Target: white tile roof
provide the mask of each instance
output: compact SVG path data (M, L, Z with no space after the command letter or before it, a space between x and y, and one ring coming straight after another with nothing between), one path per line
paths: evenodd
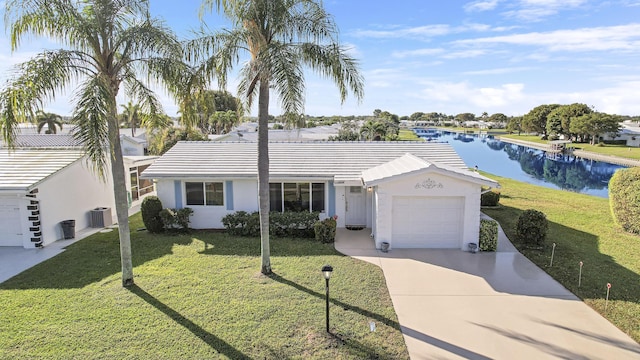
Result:
M78 141L74 139L73 135L67 134L17 134L15 140L15 146L18 148L79 148L82 146ZM3 148L5 146L4 142L0 142Z
M468 169L463 161L449 144L420 142L273 142L269 144L270 160L270 178L275 179L299 178L333 180L350 180L361 179L362 171L391 161L409 153L426 160L436 162L441 165L459 169ZM250 178L257 178L257 143L249 142L180 142L142 173L142 178L211 178L226 179L243 177Z
M366 186L372 186L400 177L432 170L436 172L443 173L489 186L498 186L497 182L481 175L466 168L462 169L455 167L446 165L442 165L419 158L409 153L402 156L391 161L366 170L362 170L362 180Z
M78 150L20 150L10 151L3 148L0 152L0 191L27 191L32 189L36 185L48 177L82 158L84 153Z

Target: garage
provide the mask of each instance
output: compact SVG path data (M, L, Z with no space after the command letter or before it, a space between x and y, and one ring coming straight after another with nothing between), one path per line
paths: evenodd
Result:
M0 246L23 246L20 216L20 204L18 199L0 199Z
M464 211L464 199L460 197L424 197L394 196L392 210L392 240L395 248L460 248L462 239Z

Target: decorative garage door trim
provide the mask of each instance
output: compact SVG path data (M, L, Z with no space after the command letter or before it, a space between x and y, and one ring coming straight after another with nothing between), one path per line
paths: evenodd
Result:
M464 197L414 197L393 196L392 223L392 247L397 248L460 248L462 239L464 212Z

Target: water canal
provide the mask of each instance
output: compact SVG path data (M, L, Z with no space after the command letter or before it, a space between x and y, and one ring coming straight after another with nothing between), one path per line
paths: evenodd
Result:
M608 181L616 170L625 167L619 165L577 158L569 154L553 154L519 145L512 144L500 141L491 136L474 134L460 134L451 132L430 130L415 130L418 135L429 141L447 142L453 146L468 167L478 166L480 170L500 176L537 185L558 189L562 189L607 198L608 196Z

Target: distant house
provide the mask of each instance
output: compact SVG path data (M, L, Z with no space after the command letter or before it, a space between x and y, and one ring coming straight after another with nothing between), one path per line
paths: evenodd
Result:
M146 154L147 145L147 141L145 138L133 137L126 135L120 134L121 143L122 151L123 155L128 156L142 156Z
M112 216L108 223L115 222L113 190L109 175L106 179L101 179L93 172L81 147L70 135L42 135L28 134L16 136L16 150L11 150L0 147L0 219L0 246L21 246L28 248L44 246L63 237L62 229L60 223L65 220L74 220L76 229L80 230L96 224L92 224L92 212L97 208L106 208L107 217ZM127 187L130 205L135 205L144 195L154 192L153 181L140 179L139 174L147 168L157 157L138 156L124 156L125 170L128 178Z
M633 147L640 147L640 123L634 122L625 121L622 125L619 133L615 134L606 134L603 136L603 140L625 141L626 146Z
M270 146L270 211L318 211L322 218L338 215L338 227L355 228L369 228L378 248L384 241L397 248L451 248L466 249L469 243L478 241L480 214L480 198L482 187L497 187L498 183L475 172L471 172L449 144L416 142L274 142ZM195 210L190 224L195 228L222 228L222 219L225 215L239 211L258 211L257 166L257 144L253 142L179 142L142 173L142 178L156 181L157 194L165 207L180 208L189 207Z

